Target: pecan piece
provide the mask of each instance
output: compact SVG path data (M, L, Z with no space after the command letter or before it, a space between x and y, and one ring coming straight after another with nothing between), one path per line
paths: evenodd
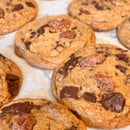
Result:
M92 55L81 59L80 62L80 66L84 68L85 67L93 67L97 64L103 63L103 62L105 59L105 57L103 53L99 53L98 55Z
M25 114L18 116L18 117L15 121L12 126L12 130L33 130L34 125L36 124L36 120L34 116L31 114Z
M73 31L68 30L64 32L63 31L60 35L60 38L63 38L72 39L76 37L76 33Z
M49 24L50 28L49 29L51 33L63 32L61 31L65 30L66 31L70 26L70 21L69 21L66 19L58 19L51 21Z
M106 75L98 74L96 74L91 77L96 80L97 84L97 86L100 90L108 92L114 91L115 86L112 80L112 78Z

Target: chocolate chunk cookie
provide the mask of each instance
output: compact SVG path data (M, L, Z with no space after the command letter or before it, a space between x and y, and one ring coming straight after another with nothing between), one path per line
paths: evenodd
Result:
M130 18L125 19L118 27L117 32L118 37L120 41L126 48L130 49Z
M22 75L20 70L16 64L12 61L1 54L0 55L0 107L4 104L11 100L13 98L18 94L22 81Z
M128 0L73 0L70 4L68 9L71 16L72 16L82 21L83 22L92 26L94 30L99 31L105 31L113 29L117 27L123 20L129 16L130 16L130 1Z
M60 103L64 104L86 123L86 125L97 128L119 128L124 127L130 125L130 67L130 55L127 51L115 46L107 44L99 44L95 45L90 45L83 48L74 53L63 62L60 66L56 68L53 74L52 81L52 90L54 95Z
M67 15L58 15L56 16L49 16L39 19L36 20L27 24L23 27L16 33L15 40L15 51L17 55L22 57L25 58L28 63L32 65L37 67L44 68L52 69L54 68L71 54L85 45L91 43L95 43L95 34L91 27Z
M84 123L80 120L73 114L64 106L60 104L56 103L54 103L46 99L18 99L7 105L1 108L0 113L0 129L3 130L86 130L86 127Z
M0 35L9 33L10 32L14 31L18 29L22 26L36 17L38 11L38 7L36 2L34 1L36 0L1 0L0 3Z

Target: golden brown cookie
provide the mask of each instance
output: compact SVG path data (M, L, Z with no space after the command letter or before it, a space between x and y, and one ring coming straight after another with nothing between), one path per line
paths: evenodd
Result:
M34 0L1 0L0 3L0 35L9 33L10 32L14 31L18 29L22 26L36 17L38 11L38 7L36 1Z
M11 60L7 58L1 54L0 55L0 107L11 100L13 98L17 95L21 86L22 82L22 75L20 70L18 66Z
M130 55L127 51L115 46L108 44L99 44L87 46L81 49L72 55L63 62L60 66L56 68L53 74L52 81L52 92L59 102L67 106L71 110L75 113L85 122L87 126L98 128L106 128L104 129L111 128L109 129L115 128L119 128L124 127L130 125L130 67Z
M70 15L93 27L94 30L99 31L105 31L113 29L117 27L123 20L129 16L130 16L130 1L128 0L73 0L70 4L68 10Z
M49 16L39 19L36 20L27 24L23 27L16 33L15 40L15 52L18 56L22 57L30 64L37 67L44 68L52 69L54 68L65 59L72 53L81 48L85 45L91 43L95 43L95 34L91 27L67 15L57 15L55 16ZM48 64L50 65L48 67L47 63Z
M74 115L64 106L60 104L52 102L46 99L18 99L5 106L0 110L0 130L86 130L85 124Z
M126 48L130 49L130 18L125 19L118 27L117 32L118 37L120 41Z

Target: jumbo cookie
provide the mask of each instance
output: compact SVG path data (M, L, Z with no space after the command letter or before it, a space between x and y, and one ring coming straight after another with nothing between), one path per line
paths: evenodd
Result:
M22 81L22 75L21 71L17 65L11 60L4 56L5 55L0 54L0 107L6 103L12 100L18 93L21 87Z
M27 24L19 30L16 34L14 44L15 48L15 52L18 56L22 57L31 65L42 68L52 69L54 68L65 59L72 53L83 47L85 45L91 43L95 44L95 34L91 27L67 15L57 15L55 16L47 16L40 19L38 19Z
M37 4L35 0L1 0L0 3L0 35L9 33L10 32L14 31L18 29L25 24L30 21L34 19L36 16L38 12L38 8Z
M125 19L118 27L117 30L117 35L119 40L122 44L123 45L127 48L130 49L130 18Z
M74 53L61 64L55 70L52 77L52 91L57 100L61 103L65 105L77 115L81 119L85 122L87 126L91 126L91 127L108 129L124 127L130 125L130 67L130 55L127 51L115 46L108 44L99 44L93 45L86 46L78 51Z
M18 99L8 104L0 109L0 130L86 130L86 127L84 123L80 120L73 114L64 106L60 104L56 103L53 102L46 99Z
M69 10L69 14L74 17L82 21L83 22L92 26L94 30L99 31L105 31L113 29L117 27L123 20L129 16L130 16L130 1L128 0L73 0L70 4L68 10Z

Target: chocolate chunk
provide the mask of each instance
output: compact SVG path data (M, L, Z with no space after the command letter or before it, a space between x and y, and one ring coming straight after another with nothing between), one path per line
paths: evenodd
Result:
M67 30L67 31L60 33L60 38L63 38L72 39L76 37L76 33L73 31Z
M81 8L80 10L80 14L83 14L81 13L86 14L88 15L91 14L89 10L86 10Z
M13 81L19 80L19 77L13 74L9 74L9 72L6 76L6 80Z
M30 49L31 42L30 41L26 41L25 44L27 50L31 50Z
M80 114L77 113L79 112L71 110L71 112L79 118L80 118Z
M37 30L38 36L43 34L45 32L45 28L50 26L47 24L45 25L43 25Z
M91 77L96 80L97 84L97 86L100 90L108 92L114 91L115 86L112 80L112 78L106 75L100 74L96 74Z
M75 26L70 29L75 30L77 29L77 26Z
M37 31L37 33L41 35L42 34L45 32L44 27L45 26L41 26Z
M17 114L20 115L21 114L30 113L33 107L33 104L29 102L24 102L22 103L16 103L9 106L3 108L2 111L6 113L9 113L17 115Z
M106 5L99 5L98 2L95 6L96 9L101 10L111 10L111 8Z
M81 57L80 64L80 65L82 68L87 67L93 67L97 64L99 64L103 63L103 62L105 59L105 57L103 53L99 53L98 55L93 55L82 58Z
M22 4L19 4L15 5L15 7L11 10L14 11L18 11L23 9L24 8Z
M116 54L116 57L120 60L125 61L127 63L129 58L128 58L126 54Z
M73 69L76 65L77 64L80 57L75 57L75 55L73 53L70 57L70 60L69 61L65 63L64 68L67 69Z
M0 9L0 19L3 18L4 18L5 14L4 10L1 8Z
M96 97L94 93L85 92L83 95L83 98L87 101L88 101L95 103L96 101Z
M68 130L77 130L77 127L73 126Z
M37 122L35 118L32 114L23 114L19 116L18 116L16 120L13 122L12 127L11 129L14 130L33 130L33 128Z
M60 94L60 98L71 98L78 99L78 88L76 87L70 86L66 86L61 90Z
M63 67L59 69L59 73L64 75L66 78L66 76L68 72L66 71L73 69L76 65L77 63L78 65L79 59L81 57L75 57L75 56L73 53L70 57L70 59L65 63Z
M65 68L61 68L58 70L58 74L59 73L65 77L68 75L68 70L63 69Z
M19 90L19 82L18 81L12 82L8 81L7 84L8 82L8 89L12 96L14 96L18 94Z
M6 77L7 82L8 86L8 89L12 96L14 96L18 94L19 88L19 77L13 74L7 74Z
M26 2L26 4L28 7L35 8L35 7L32 2Z
M111 111L118 112L118 113L123 111L123 110L125 103L125 99L121 93L117 92L113 93L111 93L105 94L103 95L101 101L100 102L105 109L110 109Z
M36 32L31 32L30 38L34 38L36 34Z
M0 60L4 60L5 58L0 52Z
M127 69L127 68L120 65L118 65L114 66L122 72L125 73Z

